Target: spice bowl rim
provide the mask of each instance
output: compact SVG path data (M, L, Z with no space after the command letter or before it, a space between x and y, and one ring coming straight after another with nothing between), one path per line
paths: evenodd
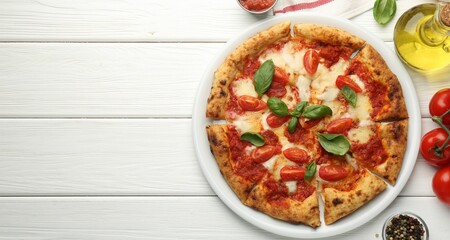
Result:
M275 0L273 4L269 7L263 10L259 11L253 11L246 8L241 4L240 0L237 0L238 5L244 10L249 13L257 15L264 14L268 12L272 9L273 9L275 5L276 5L279 0Z
M387 218L387 219L384 223L382 231L382 239L384 240L388 240L386 237L386 232L387 228L391 222L392 219L397 216L403 215L407 215L416 219L423 225L424 229L423 240L429 240L429 231L427 225L423 219L421 217L414 213L410 212L399 212L401 213L397 213L393 214Z

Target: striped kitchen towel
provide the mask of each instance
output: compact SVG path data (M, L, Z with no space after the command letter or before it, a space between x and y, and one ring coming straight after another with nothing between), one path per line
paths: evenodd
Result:
M346 18L351 18L360 14L374 7L374 1L368 0L279 0L273 10L274 15L297 11L312 11L322 13L329 15L338 16Z

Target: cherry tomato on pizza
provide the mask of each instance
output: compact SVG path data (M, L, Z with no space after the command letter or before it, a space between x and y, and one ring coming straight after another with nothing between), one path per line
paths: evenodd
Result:
M443 115L446 111L450 110L450 88L446 88L440 90L434 94L430 101L429 106L429 110L431 115L434 116L439 116ZM450 126L450 114L446 114L442 119L442 124Z
M255 97L244 95L238 97L238 105L245 111L257 111L262 110L267 108L267 104L263 101Z
M338 181L344 179L349 173L347 169L339 165L333 164L331 165L321 166L319 170L319 175L323 180L330 181Z
M281 126L286 122L290 120L291 116L286 116L282 117L275 115L277 114L271 113L270 113L266 119L267 124L271 127L273 128L277 128Z
M303 180L306 172L306 170L304 167L298 166L286 166L280 169L280 176L283 181L296 181Z
M432 187L435 194L438 199L444 203L448 205L450 205L450 166L448 166L438 170L435 174L432 181Z
M359 85L354 82L350 77L342 75L339 75L336 80L336 84L337 88L341 89L346 85L353 89L356 93L358 93L362 92L362 90L359 86Z
M288 159L294 162L299 163L308 163L310 160L310 158L307 152L304 150L300 148L294 147L290 147L292 148L287 148L287 149L283 151L283 155Z
M422 138L420 147L420 151L425 160L430 164L435 166L442 167L450 164L450 145L447 145L444 149L440 150L440 148L445 141L448 137L447 132L441 128L437 128L432 130L425 134Z
M285 85L289 82L290 78L289 74L286 71L279 67L275 66L274 70L273 81L273 82L277 82L282 84Z
M319 57L318 53L314 50L308 50L305 54L303 60L304 65L305 69L309 74L313 74L317 71L320 58Z
M255 149L251 152L250 156L255 162L260 163L264 162L268 160L275 154L276 150L277 149L273 146L269 145L264 145L266 146L259 147Z
M340 118L332 121L328 124L326 129L328 133L340 134L345 132L351 128L352 126L353 120L350 118Z

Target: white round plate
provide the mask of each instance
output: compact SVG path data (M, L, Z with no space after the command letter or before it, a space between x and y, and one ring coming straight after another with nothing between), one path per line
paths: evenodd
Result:
M414 167L418 153L421 127L421 118L418 100L415 89L409 76L403 65L393 51L386 46L384 42L355 24L349 20L312 13L302 13L297 15L292 14L273 18L259 23L249 28L227 43L225 47L210 64L202 77L195 101L193 113L193 134L197 157L204 175L215 192L226 205L242 218L260 228L284 236L309 239L333 236L349 231L369 221L383 211L396 197L404 187ZM331 225L325 225L323 221L321 226L316 229L303 225L297 225L278 220L243 205L225 181L219 170L214 157L211 153L206 133L205 126L214 123L205 117L207 101L213 80L214 71L221 65L226 57L238 46L255 34L266 29L275 24L289 19L292 24L299 23L312 23L333 26L347 31L367 41L381 54L391 69L397 76L402 87L409 115L408 139L406 152L404 158L404 163L395 186L390 186L382 193L372 201L348 216Z

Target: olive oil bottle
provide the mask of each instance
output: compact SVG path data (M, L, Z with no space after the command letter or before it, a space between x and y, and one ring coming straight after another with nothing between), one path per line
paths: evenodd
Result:
M401 59L408 65L417 70L425 72L440 70L450 67L450 0L438 0L435 5L432 3L419 5L409 10L402 15L395 26L394 33L394 41L396 50Z

